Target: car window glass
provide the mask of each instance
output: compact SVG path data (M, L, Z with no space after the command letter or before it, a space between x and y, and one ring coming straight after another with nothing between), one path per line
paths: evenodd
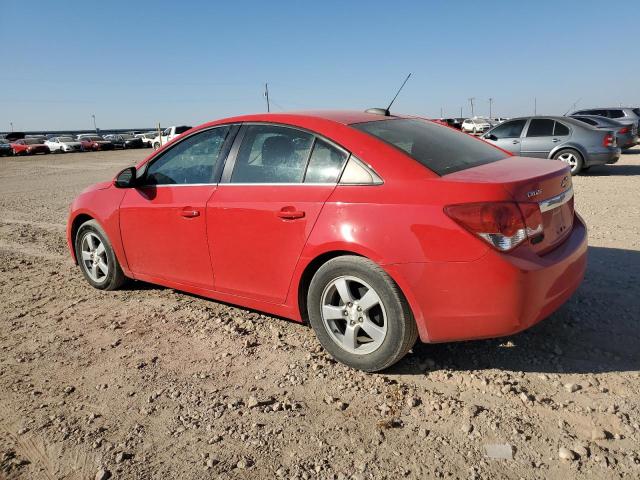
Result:
M590 118L582 117L577 117L576 119L584 123L586 123L590 125L597 126L598 124L598 122Z
M609 117L612 118L621 118L625 116L624 112L621 110L609 110Z
M335 183L348 156L346 153L330 145L323 140L317 139L314 145L307 169L304 179L304 183Z
M216 165L220 160L220 153L225 139L230 127L225 126L212 129L193 135L178 143L150 164L147 170L145 183L151 185L212 183Z
M563 124L559 122L555 122L554 132L553 135L556 136L565 136L569 135L570 132L568 127Z
M497 127L491 131L491 134L499 139L506 138L519 138L526 123L525 118L520 120L515 120L506 122Z
M637 115L639 118L640 116L640 108L635 108L631 110L635 113L633 114Z
M554 121L549 119L532 119L529 126L526 137L537 137L552 136L554 127Z
M236 160L230 183L302 183L305 169L313 141L313 135L296 129L273 125L249 125L246 129Z

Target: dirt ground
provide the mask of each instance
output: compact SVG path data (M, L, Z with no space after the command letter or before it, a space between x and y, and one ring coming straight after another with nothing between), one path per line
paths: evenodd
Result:
M576 206L590 227L589 265L586 280L574 297L554 315L531 330L506 339L418 346L400 363L382 374L364 374L335 363L322 351L311 330L305 326L144 283L133 283L123 290L105 293L91 288L70 259L63 234L70 201L87 185L110 178L121 168L139 160L149 151L128 151L0 159L0 478L16 479L277 478L314 479L421 478L498 479L640 478L640 147L622 156L617 165L592 168L588 174L575 178Z

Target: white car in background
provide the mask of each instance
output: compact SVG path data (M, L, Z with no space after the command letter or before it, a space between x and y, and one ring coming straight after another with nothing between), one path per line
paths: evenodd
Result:
M162 134L160 136L156 136L152 141L152 145L154 149L158 149L179 135L191 129L191 126L172 126L163 130Z
M77 152L81 151L81 147L80 142L75 140L70 136L60 136L56 137L53 137L45 141L44 144L49 147L49 148L52 153L56 153Z
M157 137L157 132L146 132L148 133L143 133L135 134L134 136L141 139L145 147L153 147L152 143L154 138Z
M462 124L461 129L463 132L475 134L479 134L483 133L493 127L492 126L491 123L487 120L483 118L471 118L469 119L465 119Z

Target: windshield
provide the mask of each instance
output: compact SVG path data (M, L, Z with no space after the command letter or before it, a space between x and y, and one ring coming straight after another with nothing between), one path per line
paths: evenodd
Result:
M102 137L98 136L93 136L89 137L85 137L82 139L89 141L102 141L103 139Z
M24 139L25 144L30 145L36 145L41 143L42 142L38 139Z
M497 161L506 158L508 154L480 140L456 130L427 121L415 119L392 119L355 124L350 126L376 137L389 144L403 151L429 169L442 176L451 173L480 165Z
M121 135L122 138L126 140L133 139L134 137L132 135L128 134L125 134Z
M71 137L59 137L58 140L60 142L74 142L73 138Z

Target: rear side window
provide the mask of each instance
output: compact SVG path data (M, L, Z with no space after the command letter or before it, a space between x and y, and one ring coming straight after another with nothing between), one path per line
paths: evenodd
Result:
M568 127L561 123L556 121L555 124L553 136L567 136L571 133Z
M621 110L613 109L615 110L609 110L609 117L612 118L621 118L625 116L624 112Z
M532 119L529 126L526 137L539 137L552 136L554 128L554 121L549 119Z
M509 156L503 151L473 137L450 128L428 121L416 119L389 119L350 125L355 129L365 132L403 151L423 165L439 175L443 175L504 159Z
M631 110L635 113L633 114L637 115L639 118L640 116L640 108L635 108Z
M304 183L333 183L337 182L338 177L348 156L346 153L334 147L323 140L317 139L314 145L307 169L304 179Z
M303 181L305 169L313 143L313 135L296 129L273 125L251 125L246 127L246 131L239 150L231 178L231 183L299 183Z

